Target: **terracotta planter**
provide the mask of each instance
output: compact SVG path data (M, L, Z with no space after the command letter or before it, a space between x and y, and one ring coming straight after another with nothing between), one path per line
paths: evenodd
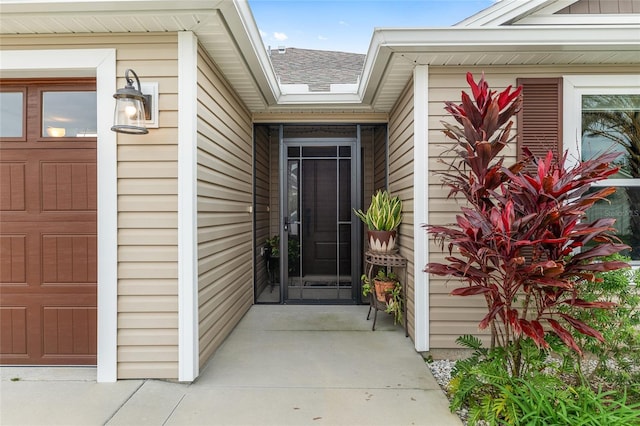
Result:
M374 283L376 296L377 300L381 302L386 302L389 296L390 296L390 292L394 289L395 285L395 281L381 281L377 279L374 279Z
M396 245L397 233L395 230L391 231L376 231L368 230L368 242L370 250L376 252L385 253L393 251Z

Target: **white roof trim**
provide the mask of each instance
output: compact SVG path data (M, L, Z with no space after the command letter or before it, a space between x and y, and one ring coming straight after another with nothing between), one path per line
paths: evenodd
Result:
M514 23L514 25L601 25L630 25L637 24L639 20L638 14L558 14L546 15L538 14L534 14L523 18Z
M634 25L584 26L542 26L484 27L480 28L472 27L434 28L415 29L389 28L375 30L379 43L374 43L374 50L378 46L403 49L409 51L420 49L440 47L445 48L453 48L475 46L567 46L593 46L624 45L640 47L639 24ZM370 49L368 56L374 53Z
M262 41L262 38L248 3L246 0L240 1L241 0L226 1L222 0L219 7L231 31L238 42L243 52L253 76L263 90L263 94L269 104L276 103L278 98L282 95L278 82L277 77ZM248 49L251 54L249 56L245 53ZM255 72L256 69L261 69L260 73Z
M91 11L97 14L101 12L142 11L158 12L164 10L174 10L178 11L195 10L212 10L220 8L229 1L221 0L182 0L178 1L164 0L51 0L2 0L2 13L35 13L43 15L54 12L76 12Z
M561 6L564 7L577 1L575 0L502 0L472 16L454 25L456 27L472 27L501 26L535 11L549 6L557 2L568 3Z
M316 105L333 104L358 104L362 103L361 97L355 93L343 93L321 92L310 92L306 93L283 93L278 99L278 105L297 105L312 104Z
M469 27L410 29L376 29L365 62L359 94L363 103L370 103L375 96L384 74L393 55L405 55L409 61L412 54L422 54L423 60L415 65L435 65L428 59L442 53L447 53L465 58L470 53L495 53L518 52L524 54L529 52L533 55L543 52L557 52L582 51L586 52L619 51L637 51L640 59L640 25L617 26L552 26L520 27L516 26L502 27Z

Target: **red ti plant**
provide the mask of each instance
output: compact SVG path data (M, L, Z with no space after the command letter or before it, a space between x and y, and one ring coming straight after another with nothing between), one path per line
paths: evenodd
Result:
M459 158L448 164L448 170L442 173L443 183L450 188L449 197L462 194L467 202L456 217L456 223L448 226L426 225L426 229L443 248L447 242L448 252L445 263L428 263L425 270L432 274L459 278L465 285L453 290L450 294L460 296L481 295L486 299L487 313L479 324L480 329L492 328L492 344L511 349L508 361L513 374L519 376L522 367L521 346L522 339L531 339L538 347L547 348L546 334L554 333L569 347L578 353L582 353L567 328L571 327L582 333L603 341L602 335L586 324L557 310L563 304L582 308L613 307L609 302L588 302L580 298L578 290L581 280L596 281L595 272L614 270L628 266L625 262L601 261L602 257L628 248L614 236L613 219L600 219L590 223L585 221L585 211L598 201L615 192L615 188L604 188L594 192L588 191L594 182L603 180L618 170L611 165L617 154L607 153L569 169L565 166L566 156L556 161L551 152L544 158L537 159L525 148L525 159L507 168L503 165L504 157L497 156L510 140L511 119L521 106L520 89L507 88L499 94L490 90L483 76L477 84L469 72L466 78L472 90L473 100L463 91L461 105L447 102L445 108L463 127L445 123L445 134L456 141ZM530 162L536 165L535 171L529 172L523 167Z

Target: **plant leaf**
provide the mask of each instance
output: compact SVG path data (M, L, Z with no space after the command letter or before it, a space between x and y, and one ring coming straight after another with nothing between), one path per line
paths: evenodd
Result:
M457 288L451 291L450 295L465 296L483 294L492 291L488 287L478 286L472 286L466 287Z
M579 332L586 335L593 337L604 343L605 340L601 333L581 321L574 318L569 315L562 313L558 314Z
M561 326L559 322L555 320L550 318L546 318L546 320L549 324L555 333L568 347L572 349L579 354L582 355L582 350L580 349L571 335L565 328Z

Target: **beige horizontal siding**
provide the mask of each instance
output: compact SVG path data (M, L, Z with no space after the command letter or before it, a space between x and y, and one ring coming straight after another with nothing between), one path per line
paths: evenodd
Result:
M118 233L118 242L123 245L134 245L138 243L141 237L147 237L147 246L158 245L168 245L177 246L177 235L170 229L157 229L152 238L147 236L145 230L133 228L135 229L121 229Z
M177 195L154 195L123 195L118 197L118 202L119 210L123 212L176 212Z
M198 54L198 93L197 122L198 140L197 171L198 249L198 277L199 361L202 366L232 330L253 303L253 266L254 262L253 225L253 152L252 125L249 112L239 100L214 64L200 47Z
M638 72L631 66L602 66L524 67L510 66L508 67L490 67L482 69L470 69L459 67L429 67L429 104L428 108L429 138L429 147L427 163L429 168L429 224L441 225L455 223L455 215L460 209L461 201L446 198L450 189L441 185L439 178L435 173L446 169L446 165L439 161L451 162L457 158L455 153L449 150L453 147L453 142L444 136L442 121L456 123L444 110L444 101L460 102L460 94L462 90L470 93L465 76L467 71L472 72L477 82L483 71L491 89L500 91L510 85L515 86L517 77L559 77L565 75L596 74L628 74ZM445 349L460 348L455 342L457 337L463 334L473 334L488 342L489 334L487 330L478 330L478 324L486 312L485 300L479 296L460 297L450 295L451 291L460 285L459 281L435 276L430 276L430 346L435 349ZM448 255L446 242L443 250L440 245L430 241L430 262L444 262L444 256ZM503 152L506 156L505 165L515 162L516 152L515 139ZM512 135L515 136L518 127L514 126Z
M413 170L414 166L413 151L413 131L414 127L413 112L414 99L413 94L413 82L411 81L403 91L398 101L391 112L389 118L389 145L388 149L389 163L388 189L392 195L399 196L403 203L403 221L399 229L398 243L400 247L400 254L407 258L407 268L408 276L406 285L407 291L406 298L408 326L408 331L411 338L415 338L415 319L414 315L415 309L414 286L414 242L413 235L414 231L413 216Z
M177 299L172 295L150 295L144 294L142 295L129 295L126 297L119 298L118 307L122 312L135 312L139 313L144 312L177 312Z
M120 225L120 229L135 229L143 231L150 229L156 230L163 229L170 229L175 230L175 224L177 221L177 212L146 212L144 215L136 212L124 212L119 214ZM150 234L150 239L153 240L153 238Z
M175 144L178 137L177 128L158 128L153 130L153 145L171 145ZM118 146L123 147L129 145L136 145L140 143L139 135L120 134L118 137ZM177 103L177 95L170 95L167 97L161 97L159 104L160 109L168 108L175 103ZM162 86L162 83L158 81L159 79L152 80L159 83L159 87L161 86L166 89L168 85Z
M173 262L177 259L178 249L175 245L166 246L150 245L151 246L143 245L132 245L128 246L121 246L118 251L118 256L122 258L126 258L130 261L143 262Z
M118 159L126 159L127 162L164 162L175 163L177 160L177 145L154 145L151 138L146 144L134 145L122 145L118 147ZM149 136L139 136L139 138L144 138Z
M387 160L386 156L387 150L387 130L385 127L384 129L376 130L373 142L373 187L370 192L371 194L376 189L385 187L387 178L386 171ZM370 198L370 196L365 198L366 199Z
M143 181L136 183L139 185L146 185L151 182L146 179L174 178L176 183L175 187L177 188L177 162L159 162L147 163L139 161L133 161L129 162L118 164L118 177L122 179L128 178L131 179L139 178Z
M123 379L136 379L142 377L152 377L160 379L174 379L176 374L176 368L177 362L173 361L167 362L153 361L154 357L145 349L150 346L143 346L140 355L146 359L142 362L123 362L119 364L118 371L118 378Z
M158 262L152 261L142 262L138 261L126 262L122 261L118 268L118 274L119 278L125 279L127 278L132 279L136 278L140 279L159 278L157 279L170 278L177 278L177 267L173 264L165 262Z
M159 129L150 129L150 133L143 137L128 135L118 137L118 179L119 241L118 362L118 377L123 378L145 377L177 379L178 357L178 317L177 178L177 126L177 73L178 63L176 34L168 34L163 41L156 35L140 39L141 43L133 44L117 49L117 63L118 87L124 84L124 69L131 68L147 82L159 82Z
M143 362L147 360L151 360L155 362L178 362L178 356L173 345L163 346L153 345L155 346L146 347L141 350L136 350L132 347L126 346L121 347L118 351L118 358L121 362L134 363Z
M140 329L149 328L169 329L178 327L178 315L174 312L163 312L143 313L138 312L134 313L125 313L119 314L119 318L123 321L126 321ZM133 350L130 348L120 348L124 350Z
M220 225L239 223L242 223L246 221L245 215L239 215L232 213L224 212L220 213L214 212L201 212L198 217L198 222L200 226L207 227L212 227Z
M173 194L177 193L177 183L175 179L161 178L157 178L153 179L145 179L144 181L138 180L125 179L118 181L118 195L152 195Z
M161 295L174 295L176 290L177 283L176 279L158 278L152 279L121 279L119 287L119 293L122 295L148 295L152 296ZM127 313L127 318L131 316L137 315L136 311L131 313Z

